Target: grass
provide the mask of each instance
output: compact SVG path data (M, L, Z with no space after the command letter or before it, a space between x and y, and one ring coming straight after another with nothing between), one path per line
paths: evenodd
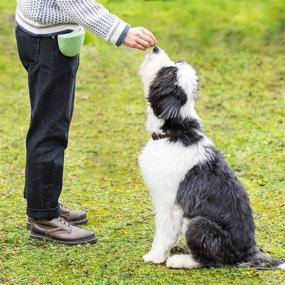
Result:
M262 271L229 267L220 269L170 270L163 265L159 266L143 263L142 256L149 248L154 228L149 196L140 176L136 161L137 155L149 136L144 130L145 106L141 85L136 71L143 58L143 53L122 48L118 49L89 34L82 52L77 88L76 104L68 149L66 153L65 182L61 201L74 208L87 208L90 220L86 227L95 230L100 240L97 245L67 247L29 240L25 224L25 204L22 195L24 177L25 153L24 143L29 119L28 93L25 72L18 60L14 36L14 15L15 1L1 1L0 10L1 55L0 60L0 198L0 283L7 284L221 284L285 284L285 273L280 271ZM158 39L160 46L165 48L173 59L184 59L195 65L201 80L201 92L196 108L203 121L206 133L215 142L248 190L256 219L258 245L273 256L281 258L285 256L284 223L285 208L284 161L285 44L285 4L283 0L261 1L208 0L204 1L146 1L136 0L116 1L100 1L132 25L141 25L150 28Z

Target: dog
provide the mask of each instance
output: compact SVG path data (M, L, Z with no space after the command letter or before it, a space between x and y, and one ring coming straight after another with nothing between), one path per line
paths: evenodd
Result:
M147 116L146 129L153 135L139 155L138 162L144 181L150 192L155 215L155 233L151 249L148 253L143 256L144 261L158 264L166 262L166 266L170 268L182 268L219 267L225 265L236 265L263 269L268 268L277 268L285 270L284 260L272 259L256 246L255 231L255 225L249 200L246 191L213 143L204 133L201 126L201 121L194 108L199 89L197 76L193 67L183 61L173 62L161 48L155 47L145 58L140 68L140 73L147 102ZM170 256L170 251L176 244L181 231L185 236L190 253Z

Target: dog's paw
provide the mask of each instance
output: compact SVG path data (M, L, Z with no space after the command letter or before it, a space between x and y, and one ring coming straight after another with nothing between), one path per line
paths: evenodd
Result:
M167 267L170 268L185 268L189 269L193 268L197 268L201 266L198 262L197 263L191 255L186 255L182 254L180 255L174 255L168 258L166 264Z
M165 255L156 253L151 251L149 252L143 256L143 260L146 262L151 262L155 264L165 263L163 262L165 262L167 257Z

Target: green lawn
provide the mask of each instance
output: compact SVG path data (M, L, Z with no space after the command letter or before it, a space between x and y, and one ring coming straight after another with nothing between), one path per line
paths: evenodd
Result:
M88 227L96 231L100 241L97 245L68 247L29 240L25 224L25 203L22 196L24 178L25 138L29 116L29 111L26 75L17 57L14 34L14 1L2 0L0 6L0 181L0 284L206 284L285 284L285 272L235 268L187 270L169 270L163 265L144 264L141 257L149 249L154 227L150 199L139 172L136 160L139 152L150 136L144 131L145 107L143 93L137 70L144 56L142 52L115 47L89 34L82 54L77 87L76 104L65 165L65 178L62 201L70 207L88 209L89 220ZM258 1L212 0L172 1L110 0L102 1L107 7L133 25L142 25L153 31L161 47L165 48L173 59L184 59L195 65L201 81L201 90L197 108L207 134L215 142L248 190L256 219L258 244L273 256L281 258L285 256L284 118L285 108L285 0Z

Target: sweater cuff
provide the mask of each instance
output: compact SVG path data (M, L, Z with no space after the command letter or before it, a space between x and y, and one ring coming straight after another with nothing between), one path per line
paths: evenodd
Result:
M123 21L119 19L116 20L114 24L107 36L106 39L114 44L118 46L118 44L122 43L129 29L129 25ZM125 35L121 35L124 33L125 33ZM123 39L121 38L124 37Z
M121 34L119 38L116 43L117 48L118 47L122 45L130 29L130 27L131 26L127 25Z

